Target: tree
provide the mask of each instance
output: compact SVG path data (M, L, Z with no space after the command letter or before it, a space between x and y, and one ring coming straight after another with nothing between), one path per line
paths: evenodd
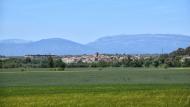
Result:
M60 66L61 70L65 70L66 65L63 61Z
M3 62L4 61L0 60L0 68L3 68Z
M89 65L92 67L98 67L98 64L95 62L93 62Z
M146 62L145 60L144 66L146 67L150 67L151 63L150 59L149 61L148 59Z
M129 66L132 67L142 67L143 65L143 60L141 59L135 59L132 61L130 61Z
M53 68L54 66L54 61L52 57L50 55L48 58L48 64L50 68Z
M169 67L173 67L173 62L171 58L168 58L165 62L165 64Z
M59 70L64 70L66 66L66 64L60 59L59 59L55 61L55 67L57 67L61 69Z
M153 62L153 66L157 68L159 65L159 61L158 60L154 60Z
M183 66L186 67L190 67L190 59L185 59L183 63Z
M62 60L60 59L56 60L55 59L54 66L56 67L60 67L62 63Z
M165 62L165 60L167 57L163 55L161 55L158 59L160 64L164 64Z
M179 60L174 59L173 63L173 67L181 67L182 64L181 63Z
M31 63L32 61L30 57L28 57L25 59L26 63Z

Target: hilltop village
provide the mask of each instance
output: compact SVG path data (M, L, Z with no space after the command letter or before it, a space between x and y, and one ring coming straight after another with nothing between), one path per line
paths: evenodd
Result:
M131 56L133 55L118 54L112 55L114 54L101 54L97 53L93 55L86 55L70 56L64 56L62 59L63 62L68 63L80 63L78 62L86 63L101 62L112 62L116 61L121 62L123 60L130 60L128 59L132 60L144 58L151 58L149 57L143 57L139 55L137 55Z

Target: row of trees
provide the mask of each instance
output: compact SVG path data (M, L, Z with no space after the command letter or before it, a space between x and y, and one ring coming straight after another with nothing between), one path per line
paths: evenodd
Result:
M26 58L11 58L4 60L0 60L0 68L21 68L19 67L28 68L60 68L61 70L65 70L63 69L67 66L66 65L64 62L63 63L61 59L54 59L50 56L51 57L36 59L32 59L28 57Z

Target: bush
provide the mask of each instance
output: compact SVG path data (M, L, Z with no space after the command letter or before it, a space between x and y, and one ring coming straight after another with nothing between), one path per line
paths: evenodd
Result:
M151 61L145 61L144 66L148 68L149 66L150 68L151 62Z
M185 59L182 65L184 67L190 67L190 59Z
M158 60L154 60L153 62L153 66L157 68L159 65L159 61Z

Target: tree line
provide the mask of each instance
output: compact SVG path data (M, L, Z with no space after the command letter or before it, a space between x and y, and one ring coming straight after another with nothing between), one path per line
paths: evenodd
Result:
M66 65L60 58L58 59L54 59L54 58L50 56L46 58L33 59L29 57L23 58L11 58L4 60L0 60L0 68L59 68L60 70L64 70L66 66Z

